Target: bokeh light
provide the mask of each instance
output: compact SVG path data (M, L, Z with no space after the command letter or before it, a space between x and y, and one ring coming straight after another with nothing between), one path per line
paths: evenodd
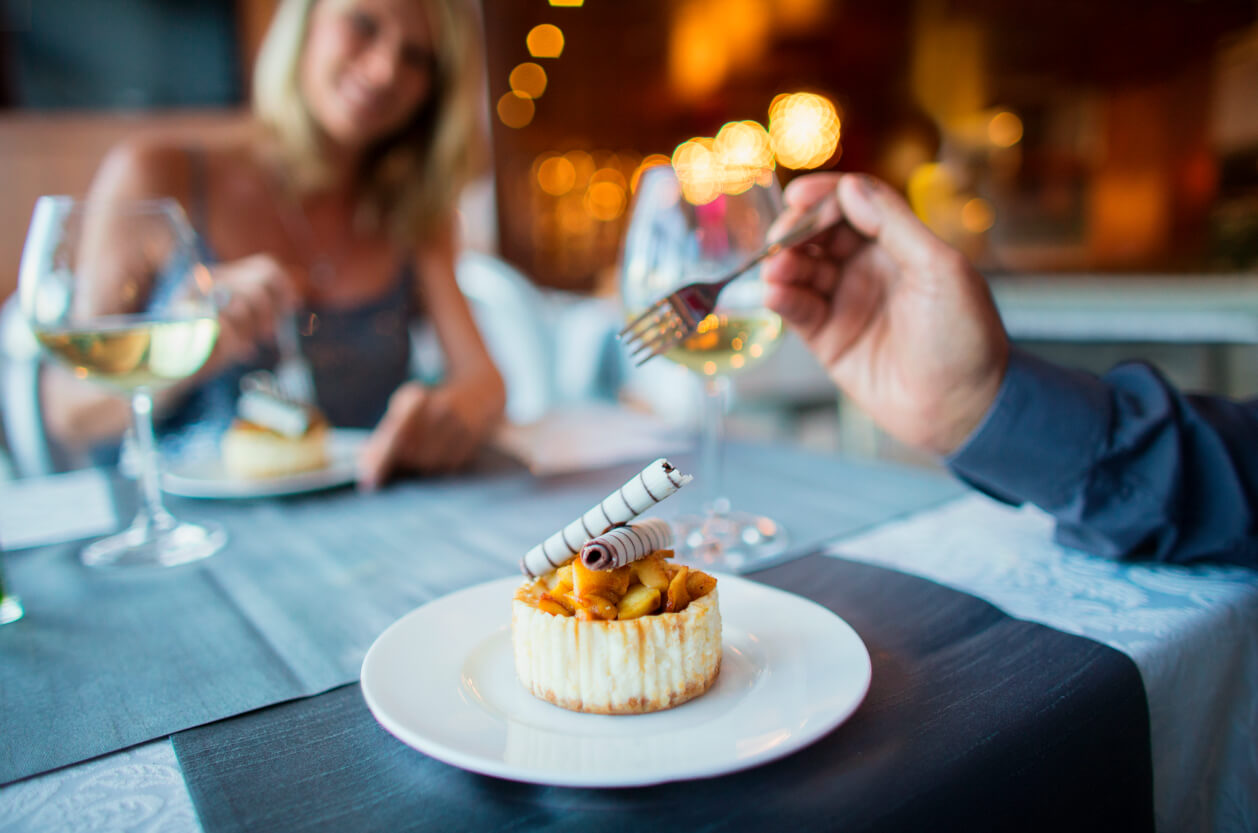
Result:
M713 150L714 140L704 137L698 137L682 143L675 150L671 161L682 188L682 195L689 202L696 205L702 205L712 201L721 194L722 173L719 158Z
M769 135L763 126L754 121L728 122L714 138L697 137L681 144L675 149L671 162L681 185L684 198L695 205L707 204L722 194L739 194L756 185L767 186L771 181L775 162L769 146Z
M759 181L764 171L771 171L775 165L768 132L762 125L753 121L729 122L721 128L714 140L713 148L721 169L721 189L724 193L736 194L747 190Z
M841 129L837 111L833 103L823 96L811 93L793 93L776 96L770 107L769 137L772 149L781 165L799 170L818 168L828 162L838 149Z
M521 128L526 126L532 121L535 111L534 101L530 98L512 91L505 94L498 100L496 109L499 117L503 124L512 128Z
M717 90L729 71L731 60L729 46L724 39L719 17L714 20L712 4L694 3L683 3L676 9L670 30L668 49L668 71L670 82L679 97L685 100L701 99Z
M957 186L946 166L936 161L920 165L909 177L906 193L910 205L919 218L935 232L946 239L951 238L951 230L948 226L948 220L955 210L957 199Z
M540 65L530 62L525 62L516 66L509 75L509 85L514 92L536 99L542 97L547 85L547 76L545 71Z
M631 192L636 192L638 184L643 173L647 168L663 165L669 165L671 162L670 157L662 154L650 154L644 158L634 171L630 181L630 188Z
M537 166L537 182L544 192L553 196L561 196L573 189L576 179L576 171L571 162L563 156L548 154Z
M572 165L575 174L573 188L579 190L586 188L597 167L591 154L581 149L575 149L564 154L564 158Z
M825 15L831 5L830 0L775 0L773 11L776 25L784 31L802 32L818 24Z
M1011 147L1022 139L1023 132L1023 124L1017 115L1007 111L1003 111L994 115L988 123L987 131L989 140L998 147Z
M995 220L994 209L987 200L976 197L965 202L961 209L960 216L962 227L967 231L974 234L979 234L991 228Z
M559 27L551 24L540 24L532 28L525 39L530 55L536 58L559 58L564 48L564 36Z
M594 219L605 222L613 221L620 217L624 211L627 200L625 187L620 183L609 179L592 181L585 194L585 208Z

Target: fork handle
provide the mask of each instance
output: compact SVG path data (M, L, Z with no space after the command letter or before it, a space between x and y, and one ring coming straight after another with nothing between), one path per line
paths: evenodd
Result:
M286 312L279 315L276 322L275 340L278 352L281 360L300 359L301 353L299 327L295 312Z
M805 210L785 232L748 259L734 272L717 283L718 290L734 280L762 261L786 249L800 244L823 232L839 225L843 219L836 200L831 196L827 196ZM832 214L827 213L827 209L834 209Z
M838 225L844 219L834 196L826 196L805 210L787 230L766 247L760 258L767 257L804 242L812 237Z

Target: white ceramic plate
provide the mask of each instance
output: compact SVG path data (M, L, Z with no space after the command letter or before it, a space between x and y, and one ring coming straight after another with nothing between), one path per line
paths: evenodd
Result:
M224 469L219 458L215 456L194 460L168 462L162 474L162 489L170 494L196 498L251 498L288 495L330 488L353 482L356 476L356 460L358 451L369 435L370 431L353 429L332 429L328 437L328 465L323 468L291 475L260 479L233 478Z
M468 770L519 781L562 786L599 787L635 786L728 773L780 758L818 739L849 717L864 699L871 680L871 662L863 642L847 623L826 609L804 598L730 575L719 576L724 651L720 675L709 693L673 709L644 715L606 716L571 712L532 697L515 678L509 628L511 596L521 580L510 577L459 591L416 609L388 627L367 652L360 681L366 702L376 719L398 739L432 757Z

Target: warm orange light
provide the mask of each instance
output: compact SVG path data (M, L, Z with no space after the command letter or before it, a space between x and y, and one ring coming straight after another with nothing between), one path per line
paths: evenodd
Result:
M1101 173L1095 178L1089 203L1089 211L1092 218L1089 240L1091 252L1107 261L1122 262L1140 258L1164 245L1173 213L1168 185L1160 171L1119 171Z
M575 175L573 189L584 189L587 185L596 168L592 155L584 150L577 149L564 153L564 158L572 165Z
M711 138L699 137L683 143L675 149L672 159L672 164L682 188L682 195L689 202L696 205L701 205L712 201L721 194L722 172L719 158L713 150L714 143Z
M602 182L609 182L615 184L623 191L627 189L627 183L623 173L616 168L607 165L595 171L590 178L590 186Z
M636 192L637 186L643 172L648 168L657 166L670 164L670 158L662 154L652 154L644 158L633 173L630 182L630 190Z
M989 140L998 147L1010 147L1019 142L1023 134L1023 124L1017 115L1007 111L1002 111L993 116L989 122L987 130Z
M543 191L553 196L561 196L573 189L576 178L576 170L570 161L564 157L551 155L539 164L537 168L537 175L538 183Z
M604 180L593 182L585 193L585 206L590 215L599 221L608 222L616 219L623 213L626 203L626 192L622 185L613 181Z
M500 119L506 126L517 129L526 126L532 121L535 111L533 100L527 96L521 95L513 91L505 94L498 100L496 109Z
M770 144L769 134L761 124L751 121L726 123L715 137L713 148L721 168L722 192L734 195L747 190L760 179L762 173L774 169L774 159Z
M798 170L816 168L826 163L834 154L838 147L840 135L840 121L834 104L823 96L810 93L783 94L775 98L770 107L769 137L772 149L781 165Z
M556 7L582 7L584 0L549 0L549 5Z
M995 220L995 213L990 203L984 199L976 197L967 201L961 208L960 217L963 228L970 233L979 234L991 228Z
M541 24L531 29L526 38L526 42L530 55L536 58L559 58L564 48L564 36L559 27L549 24Z
M802 31L817 24L824 15L829 4L829 0L777 0L774 4L774 14L777 25L780 29L791 31Z
M544 69L540 65L530 62L525 62L516 66L509 75L509 85L514 92L536 99L542 97L547 85L547 76Z
M951 243L958 243L961 199L956 181L948 167L941 163L933 162L919 166L909 177L906 192L910 205L919 218L940 237Z
M753 121L727 123L715 138L697 137L679 145L675 150L671 161L687 201L699 205L710 202L721 194L739 194L755 185L767 186L771 182L774 163L767 132L762 126Z
M770 37L772 24L772 9L770 0L722 0L718 3L710 2L703 4L709 17L709 26L719 33L731 62L744 66L755 65L764 53Z
M691 100L702 98L718 88L728 72L731 61L729 45L723 38L719 19L713 20L713 8L700 3L686 3L679 8L669 36L668 59L669 80L680 98Z

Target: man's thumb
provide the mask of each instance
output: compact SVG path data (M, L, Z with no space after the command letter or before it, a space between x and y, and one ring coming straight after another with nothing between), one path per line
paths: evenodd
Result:
M905 200L888 185L872 177L861 174L847 174L842 177L837 186L838 198L845 217L856 231L881 245L903 270L924 269L945 245L913 212Z

